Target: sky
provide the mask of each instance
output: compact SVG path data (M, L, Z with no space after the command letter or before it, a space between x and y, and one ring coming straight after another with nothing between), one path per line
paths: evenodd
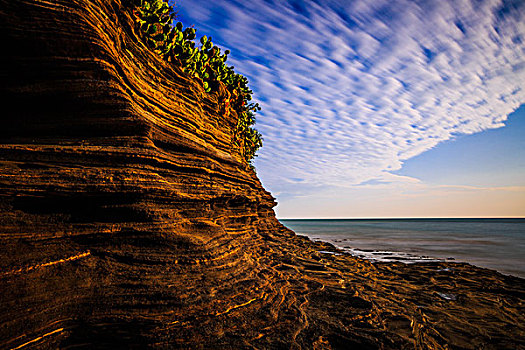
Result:
M256 128L263 134L264 144L255 161L257 173L263 184L277 199L276 213L279 218L448 217L525 217L525 7L525 0L441 0L437 1L379 0L291 0L287 1L269 0L177 0L178 20L197 29L197 36L210 35L217 45L232 51L228 63L248 78L256 100L263 109L258 113Z

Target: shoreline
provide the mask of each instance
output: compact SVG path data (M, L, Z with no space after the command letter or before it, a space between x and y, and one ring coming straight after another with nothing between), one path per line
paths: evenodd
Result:
M403 326L395 323L399 320L410 320L414 334L416 326L426 330L426 337L433 333L439 340L433 344L428 337L414 348L433 349L441 349L445 345L455 348L475 349L484 346L488 349L512 348L525 350L525 330L520 327L506 327L504 331L500 328L502 324L509 322L517 326L518 319L523 317L523 303L525 299L525 278L503 274L495 270L476 266L466 262L446 261L421 262L409 264L401 262L373 262L352 256L331 243L320 241L313 241L307 236L297 234L298 238L317 248L315 253L320 255L325 265L348 273L353 282L352 288L358 288L362 291L355 294L372 302L382 313L391 314L394 321L387 326L385 330L395 329L399 331ZM483 340L477 330L482 329L486 332L494 332L492 336ZM507 311L520 316L515 320ZM333 304L339 304L342 300L334 301ZM342 289L347 290L348 286L342 285ZM354 266L350 271L347 266Z
M327 244L333 247L338 253L369 261L374 264L387 264L392 263L415 264L444 263L448 263L467 264L477 268L491 270L506 276L518 278L525 280L525 275L514 274L489 267L481 266L469 261L460 260L453 257L442 258L423 255L414 254L410 252L398 251L387 251L371 249L337 245L337 244L345 241L335 241L318 237L310 237L304 234L298 234L296 235L304 237L315 243Z
M399 261L410 263L433 261L446 261L465 262L479 267L493 269L504 274L525 278L525 220L517 219L428 219L392 220L282 220L283 224L294 231L307 236L311 239L329 242L351 255L378 262Z

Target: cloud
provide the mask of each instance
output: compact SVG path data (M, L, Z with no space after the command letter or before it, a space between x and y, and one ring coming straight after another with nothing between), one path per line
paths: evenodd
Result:
M335 185L347 187L373 180L386 181L388 172L400 169L404 161L460 134L469 134L503 126L508 114L525 101L525 4L520 1L476 1L462 0L429 2L423 1L293 1L254 0L250 1L215 0L211 9L208 1L200 0L178 2L185 16L204 29L201 35L212 31L219 45L232 49L231 61L237 71L247 76L263 111L259 114L257 126L265 140L256 163L259 174L267 188L277 193L294 191L297 195L307 186Z

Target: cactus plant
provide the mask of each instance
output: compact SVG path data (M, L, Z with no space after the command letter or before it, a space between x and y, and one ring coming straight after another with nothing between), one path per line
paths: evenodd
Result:
M256 154L257 150L262 146L262 135L252 127L255 123L255 113L261 109L257 103L251 103L253 91L248 87L248 78L234 72L234 66L227 66L225 63L231 51L227 50L221 55L221 49L213 44L212 38L204 35L200 39L201 48L195 47L196 29L188 27L184 29L183 24L179 21L175 26L171 24L175 15L172 7L163 0L132 0L134 4L134 10L140 31L144 37L148 47L160 54L164 59L180 66L184 72L193 77L199 78L205 91L210 92L219 90L220 83L225 85L230 97L224 101L226 107L234 109L239 117L234 137L234 143L240 149L244 159L249 165Z

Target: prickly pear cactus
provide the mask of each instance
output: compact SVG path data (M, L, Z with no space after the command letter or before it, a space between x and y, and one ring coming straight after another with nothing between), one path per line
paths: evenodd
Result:
M181 22L172 25L175 14L172 7L162 0L134 0L134 10L140 30L149 48L155 51L166 60L181 67L187 74L200 80L205 91L209 92L218 91L221 83L225 85L229 98L224 102L227 108L231 108L236 111L239 118L234 143L241 151L246 161L249 165L262 145L262 135L252 127L256 123L255 113L261 109L257 103L251 103L253 91L248 87L248 78L234 72L234 67L225 65L230 51L226 49L223 54L220 48L214 45L212 38L204 35L200 39L200 47L195 46L196 30L190 27L184 28Z

